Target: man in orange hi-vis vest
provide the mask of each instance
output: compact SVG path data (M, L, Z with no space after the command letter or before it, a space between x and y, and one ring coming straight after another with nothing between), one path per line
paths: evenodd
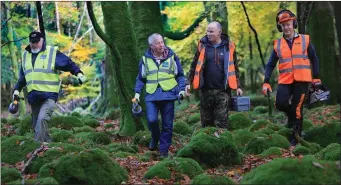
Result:
M222 128L228 128L228 104L231 92L231 89L237 90L237 95L242 95L242 91L240 87L237 60L235 52L235 45L232 43L227 35L222 33L222 28L220 23L216 22L211 22L207 28L207 34L199 41L197 50L190 68L188 78L186 84L186 95L189 96L190 84L192 84L194 89L200 89L200 106L201 122L203 127L212 126L216 126Z
M277 15L276 19L277 29L281 32L283 32L283 37L274 41L274 48L266 66L264 83L262 88L263 94L267 95L267 90L272 91L269 82L272 72L278 61L279 61L278 67L279 71L278 86L275 105L277 109L286 113L288 117L287 127L292 128L292 134L289 139L292 147L296 146L298 141L296 136L301 136L303 120L303 104L308 88L309 83L317 84L318 83L322 83L318 77L319 71L319 64L314 47L311 43L309 35L297 34L294 29L297 28L297 21L295 16L290 10L282 10Z

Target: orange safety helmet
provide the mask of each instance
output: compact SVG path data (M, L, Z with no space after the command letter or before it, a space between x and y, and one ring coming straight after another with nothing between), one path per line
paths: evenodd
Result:
M285 9L286 10L282 10L279 12L278 13L276 17L276 22L277 28L279 32L282 32L282 29L280 25L282 23L289 20L293 20L293 25L294 29L296 29L298 24L296 18L295 14L290 11Z

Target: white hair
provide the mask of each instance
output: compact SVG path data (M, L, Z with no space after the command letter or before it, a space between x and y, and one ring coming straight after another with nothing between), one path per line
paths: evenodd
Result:
M219 22L215 21L212 22L208 24L210 25L214 25L220 30L222 30L222 26Z
M155 33L151 34L148 38L148 43L149 45L154 44L154 43L156 39L156 38L160 37L163 38L161 34L157 33Z

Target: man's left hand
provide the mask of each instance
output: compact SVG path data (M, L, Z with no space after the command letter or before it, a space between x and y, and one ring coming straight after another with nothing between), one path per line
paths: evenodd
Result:
M237 96L242 96L243 92L240 87L239 89L238 87L237 92Z
M184 97L185 99L185 91L181 91L180 90L179 95L181 99L181 95L183 99Z
M77 76L77 78L79 82L81 85L86 81L86 77L81 73L78 73Z

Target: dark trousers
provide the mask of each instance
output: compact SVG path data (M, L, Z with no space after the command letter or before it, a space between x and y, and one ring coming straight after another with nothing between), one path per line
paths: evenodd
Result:
M147 117L148 127L151 132L152 138L157 144L159 140L160 142L159 149L160 153L168 153L169 147L171 146L173 129L174 111L174 102L173 100L165 101L147 101L146 103ZM158 113L160 110L162 121L162 128L161 133L159 128L158 119Z
M288 122L287 126L292 129L292 135L290 139L291 143L295 145L297 142L295 135L301 136L303 121L303 109L304 101L306 94L308 91L308 87L309 83L307 82L295 82L291 84L280 84L279 83L277 92L275 105L277 109L286 113L288 117Z

